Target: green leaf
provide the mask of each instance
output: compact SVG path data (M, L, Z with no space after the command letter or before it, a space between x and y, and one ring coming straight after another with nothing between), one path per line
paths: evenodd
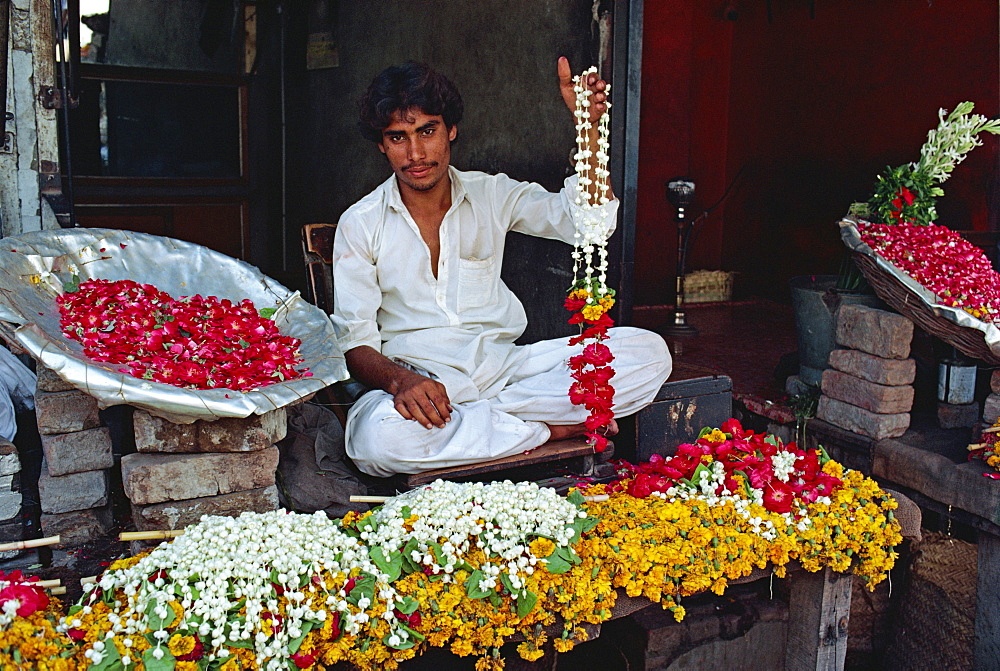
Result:
M262 308L258 310L261 317L268 319L272 319L278 308Z
M503 602L502 598L495 591L491 591L487 597L488 600L494 607L499 609L502 606Z
M115 645L110 641L105 641L105 648L102 652L102 658L100 663L91 665L88 669L90 671L110 671L113 669L119 669L122 667L120 655Z
M830 456L823 446L818 445L816 449L820 452L819 458L819 462L821 466L832 460Z
M575 490L567 496L567 500L577 506L581 506L584 504L585 500L579 489Z
M701 439L702 438L713 431L714 429L711 427L706 426L701 429L697 437L697 439Z
M143 653L142 658L143 663L147 671L172 671L175 667L175 659L165 645L158 648L164 653L159 660L152 654L157 648L153 647L148 649Z
M420 641L424 641L426 637L421 633L412 629L406 625L401 625L401 628L405 630L410 636L411 640Z
M384 552L383 548L379 546L374 546L369 548L369 556L381 572L389 576L389 581L393 582L400 577L403 563L402 557L398 551L393 552L387 557Z
M515 594L517 590L513 586L509 574L505 571L500 573L501 582L506 589L511 595Z
M519 596L516 601L516 613L519 618L525 618L533 609L538 601L538 596L533 592L525 590L523 596Z
M82 610L83 606L79 604L75 604L69 608L68 612L68 616L74 615Z
M409 596L403 596L401 600L398 603L396 607L399 611L405 615L409 615L416 611L419 607L419 601Z
M168 616L161 618L155 611L157 605L155 601L150 601L146 608L147 622L148 628L153 631L165 629L173 624L176 619L176 614L169 605L164 605Z
M554 553L548 557L542 559L545 563L546 570L550 573L555 574L562 574L570 570L571 564L563 558L558 553Z
M745 494L748 499L752 499L753 494L752 489L750 485L750 480L747 474L742 470L734 470L734 474L739 474L743 476L743 485Z
M708 473L711 477L712 471L703 463L699 463L699 464L694 471L690 477L690 481L693 487L697 488L701 484L700 475L703 471Z
M74 293L78 291L80 283L80 277L74 273L69 281L63 283L63 288L66 293Z
M357 606L360 599L368 597L369 601L374 601L374 596L376 584L375 576L363 572L354 587L348 595L347 600L354 605Z
M490 589L489 591L481 589L479 583L486 578L485 577L482 571L477 569L471 573L465 584L465 588L468 596L472 599L481 599L486 597L493 592Z
M393 634L389 633L381 641L389 648L400 650L406 650L415 646L417 642L414 638L411 637L404 640L398 645L392 645L389 641Z

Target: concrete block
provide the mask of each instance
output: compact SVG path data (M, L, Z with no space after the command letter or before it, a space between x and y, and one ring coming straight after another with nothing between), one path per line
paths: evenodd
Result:
M272 486L214 496L145 505L132 505L132 518L138 531L169 529L182 529L198 521L202 515L215 515L236 517L243 512L265 512L279 509L278 491L276 486Z
M78 546L110 534L114 527L112 506L110 504L99 507L56 514L41 514L40 519L42 531L45 536L60 535L60 542L56 547Z
M16 447L10 442L0 439L0 476L4 476L11 475L20 471L21 467L18 453Z
M828 369L823 372L821 386L823 394L879 414L907 413L912 409L914 390L913 386L890 386L874 383L834 369Z
M41 443L49 474L54 477L75 473L106 469L114 466L114 462L110 432L106 426L65 434L41 435Z
M976 424L979 419L979 403L959 404L953 404L938 402L937 407L937 411L938 423L940 427L945 429L967 427L971 427Z
M249 453L157 454L132 454L122 457L121 466L125 492L132 504L141 505L206 497L274 485L279 453L277 446Z
M107 473L103 469L54 477L50 475L43 458L43 467L39 478L38 485L41 508L43 512L53 514L63 513L104 506L109 502L109 491Z
M36 366L37 386L37 390L45 392L55 392L75 390L76 388L71 384L67 382L50 369L43 365L39 364Z
M67 433L94 428L100 425L97 400L80 390L56 392L37 392L35 396L36 414L39 432L44 435Z
M268 448L285 437L287 430L286 409L281 408L261 415L254 415L244 418L225 418L214 421L199 421L189 424L175 424L140 410L135 411L133 419L137 451L147 453L251 452Z
M852 432L867 436L876 440L899 436L906 432L910 423L910 413L881 414L875 413L828 396L824 395L820 397L817 412L818 418Z
M874 383L891 386L911 385L915 381L916 371L916 364L914 359L890 359L877 356L853 349L839 349L831 352L829 359L829 365L838 370Z
M905 359L909 356L913 332L913 325L911 321L898 314L859 305L843 305L839 310L837 319L836 342L840 346L891 359Z
M1000 419L1000 394L996 393L992 393L986 396L983 406L983 421L991 425L996 422L999 417Z

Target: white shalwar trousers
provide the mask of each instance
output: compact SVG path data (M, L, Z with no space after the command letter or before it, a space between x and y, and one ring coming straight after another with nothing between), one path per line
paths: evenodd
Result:
M527 354L496 397L464 403L452 403L451 421L444 427L427 429L415 421L404 419L394 407L392 395L380 390L372 390L357 400L349 413L345 435L347 453L361 470L372 475L384 477L399 473L411 474L435 469L482 462L523 452L544 444L551 436L547 425L565 425L583 422L589 414L585 408L571 404L568 393L572 380L567 360L581 348L568 346L568 337L524 345ZM671 372L672 362L666 343L655 333L631 327L609 328L609 339L605 341L615 358L611 365L616 371L611 383L615 390L613 411L616 417L630 415L650 404Z

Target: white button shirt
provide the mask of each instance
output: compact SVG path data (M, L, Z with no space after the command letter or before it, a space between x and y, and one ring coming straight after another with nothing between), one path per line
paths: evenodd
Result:
M518 182L504 175L459 171L450 166L452 204L441 223L437 278L432 274L429 249L420 236L419 229L402 202L394 175L344 213L337 228L333 261L335 302L333 320L342 352L367 344L387 357L431 373L445 385L452 403L469 402L496 396L525 355L514 343L527 326L524 308L500 277L506 235L510 230L573 243L575 230L572 212L577 177L568 177L561 192L552 194L536 183ZM614 221L618 200L605 205Z

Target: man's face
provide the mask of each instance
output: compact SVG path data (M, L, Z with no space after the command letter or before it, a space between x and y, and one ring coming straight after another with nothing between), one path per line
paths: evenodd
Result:
M385 154L401 186L420 192L429 191L439 184L446 175L450 161L450 143L457 135L457 125L447 128L441 115L428 115L418 108L397 113L393 115L391 124L382 131L382 140L379 144L380 151Z

